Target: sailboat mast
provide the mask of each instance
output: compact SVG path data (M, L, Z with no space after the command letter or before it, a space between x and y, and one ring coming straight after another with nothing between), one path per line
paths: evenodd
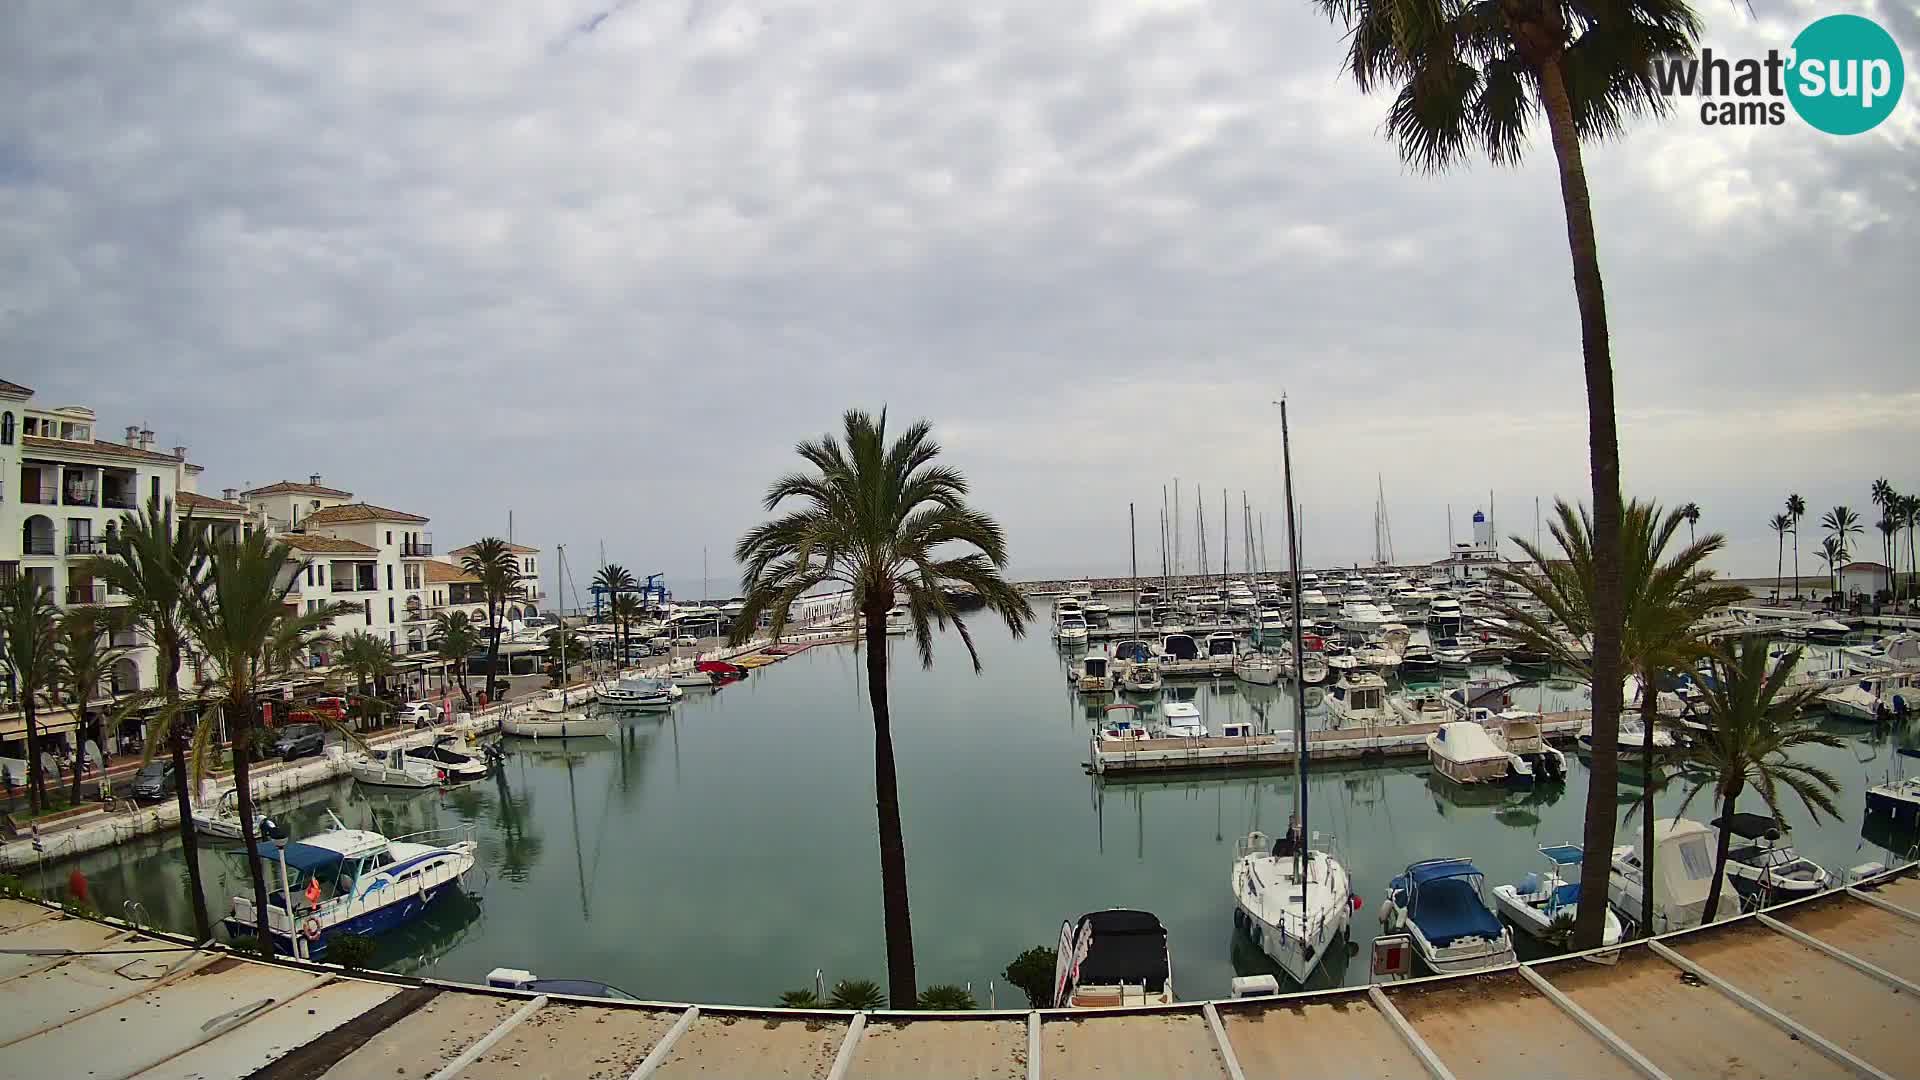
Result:
M1176 476L1173 481L1172 533L1173 577L1178 578L1182 575L1181 524L1180 484Z
M1290 458L1289 431L1285 398L1280 401L1282 432L1284 489L1288 510L1289 567L1294 585L1292 592L1292 644L1296 679L1294 690L1296 766L1296 810L1300 832L1294 845L1294 880L1305 880L1305 846L1309 836L1307 771L1309 755L1307 742L1304 670L1303 609L1299 584L1301 569ZM1302 914L1304 920L1307 889L1302 889Z
M1137 538L1134 503L1129 502L1129 524L1130 556L1133 590L1133 611L1135 619L1138 620L1140 604L1140 584L1137 557Z
M1229 575L1230 547L1228 537L1228 520L1229 514L1227 489L1222 489L1222 537L1221 544L1222 572L1221 585L1223 592L1227 587L1227 580Z
M561 600L559 607L559 627L558 631L560 659L559 676L562 695L561 700L563 714L567 704L567 674L568 670L566 658L567 627L565 619L565 611L564 594L566 579L565 544L557 544L558 572Z

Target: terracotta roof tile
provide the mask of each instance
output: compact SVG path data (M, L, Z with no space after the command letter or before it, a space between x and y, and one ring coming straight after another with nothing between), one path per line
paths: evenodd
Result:
M249 513L248 508L238 503L210 497L191 492L181 491L176 494L176 505L194 510L245 515Z
M541 549L508 542L505 546L508 551L520 554L538 554ZM457 556L471 554L475 547L474 543L453 550L450 554Z
M33 390L0 378L0 393L4 393L22 396L32 396Z
M97 440L87 443L24 434L21 438L22 445L42 449L75 451L168 464L180 464L179 460L170 453L151 451L118 443ZM199 467L189 466L197 471Z
M283 494L307 494L343 498L351 498L351 492L313 484L284 481L241 492L243 497Z
M354 503L323 508L302 518L300 525L358 523L381 521L425 523L431 519L426 517L363 503Z
M341 554L378 554L378 549L356 541L304 534L290 533L277 537L280 541L297 550L310 553Z
M425 564L425 578L428 583L435 584L466 583L478 584L478 579L467 573L457 565L429 559Z

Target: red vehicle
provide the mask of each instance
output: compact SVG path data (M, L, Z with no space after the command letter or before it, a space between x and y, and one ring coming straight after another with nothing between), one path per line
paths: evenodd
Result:
M714 660L701 660L696 663L695 667L697 671L708 673L714 676L716 683L724 681L736 681L744 679L749 675L748 669L726 661Z

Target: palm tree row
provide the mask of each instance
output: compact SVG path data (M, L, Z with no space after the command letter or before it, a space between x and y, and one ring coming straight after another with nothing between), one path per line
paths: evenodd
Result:
M1884 565L1889 569L1889 586L1896 600L1902 598L1900 556L1905 553L1908 580L1920 572L1915 534L1920 531L1920 495L1902 495L1882 476L1871 485L1871 501L1882 513L1874 528L1882 537ZM1843 503L1824 513L1818 524L1824 535L1815 555L1826 565L1831 591L1839 592L1845 589L1840 570L1855 556L1854 540L1864 532L1861 515ZM1780 538L1783 553L1785 533L1793 534L1795 577L1794 599L1800 598L1799 522L1809 513L1805 499L1796 492L1785 499L1785 512L1770 519L1768 525ZM1775 596L1779 595L1779 573L1777 569ZM1903 548L1900 537L1904 531L1906 540ZM1912 595L1911 586L1904 595Z

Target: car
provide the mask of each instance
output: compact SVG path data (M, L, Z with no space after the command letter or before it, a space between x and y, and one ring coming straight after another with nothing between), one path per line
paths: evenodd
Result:
M137 771L129 787L133 799L144 802L154 802L173 796L176 791L178 780L177 774L169 761L150 761Z
M429 726L439 722L442 711L439 705L430 701L414 701L400 707L399 718L402 722L409 722L417 726Z
M698 639L692 636L683 635L674 640L674 645L681 647L693 647L698 645Z
M297 723L281 727L270 748L270 753L289 761L305 756L323 753L325 742L324 728L317 724Z

